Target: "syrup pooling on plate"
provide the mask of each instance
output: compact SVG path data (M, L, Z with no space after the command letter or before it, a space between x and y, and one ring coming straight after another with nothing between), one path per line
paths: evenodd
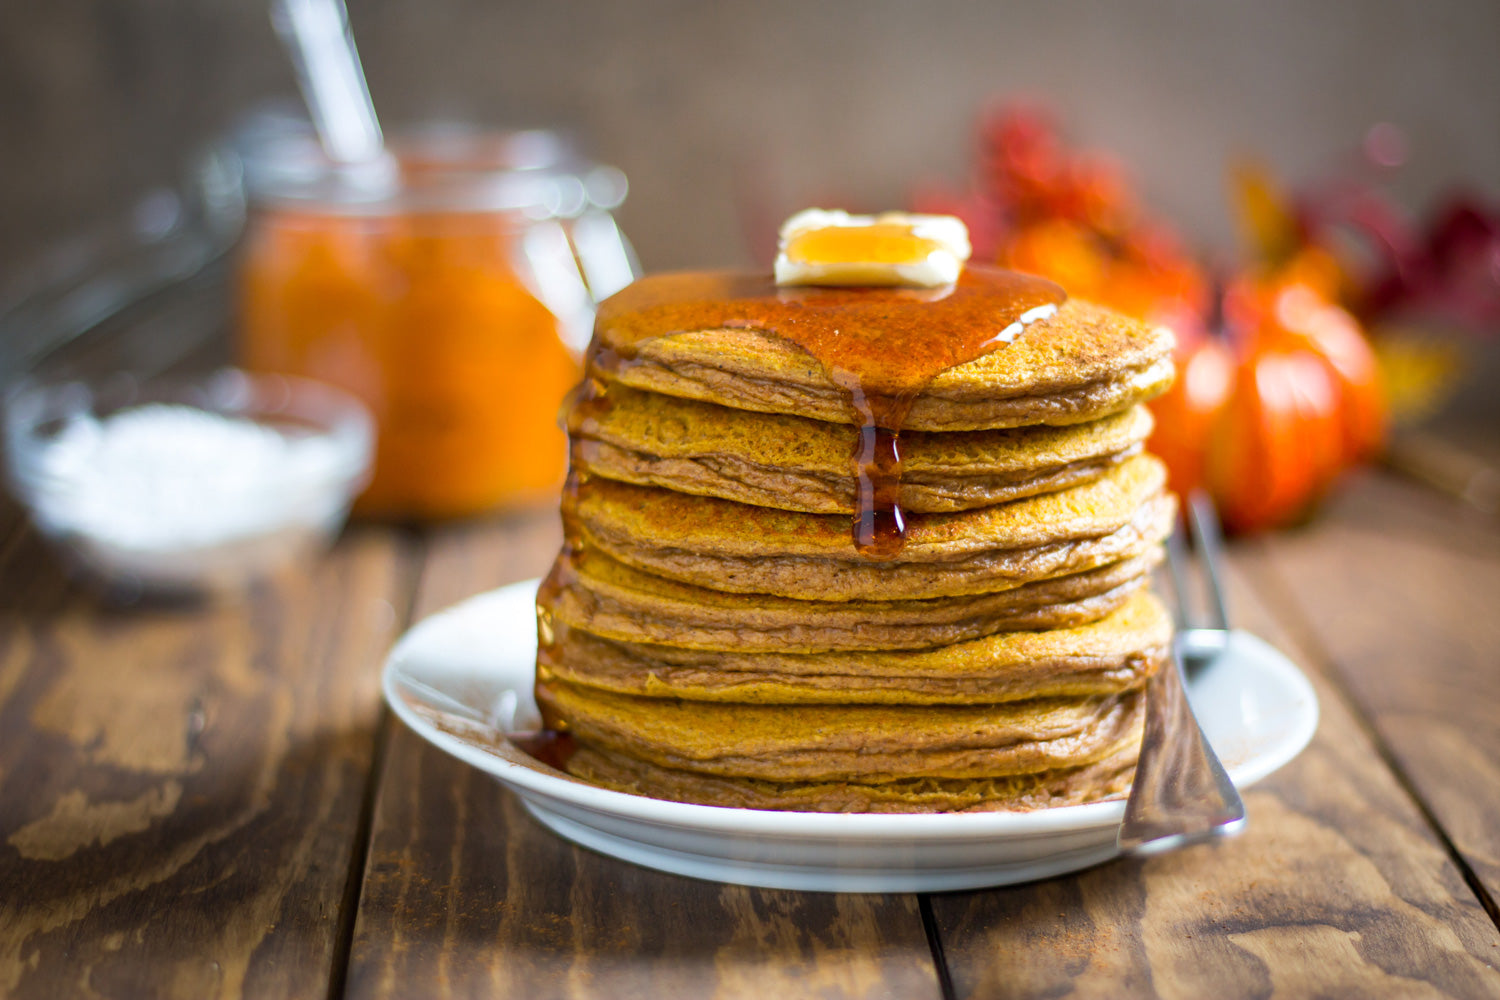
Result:
M867 558L889 559L900 553L907 525L898 503L901 472L899 435L914 401L942 371L977 359L1012 342L1029 323L1051 316L1066 297L1061 288L1045 279L1000 269L967 267L955 284L938 288L777 286L771 276L726 272L694 272L653 276L636 282L600 305L589 368L607 375L628 370L646 344L660 336L714 329L752 329L776 336L808 352L843 391L857 432L851 463L856 483L856 508L852 531L855 548ZM573 405L596 405L598 390L584 390Z
M545 728L533 734L516 735L509 738L512 744L538 761L561 771L565 771L568 761L578 749L574 738L571 734L552 728Z

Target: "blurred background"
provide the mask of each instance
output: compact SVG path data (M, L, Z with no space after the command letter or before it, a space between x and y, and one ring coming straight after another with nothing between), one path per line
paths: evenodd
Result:
M1233 531L1301 524L1346 473L1378 458L1491 514L1500 511L1500 437L1492 387L1500 376L1500 5L1491 0L1266 0L1259 3L349 0L347 16L388 141L406 128L468 122L469 130L382 146L372 126L355 157L284 113L305 115L292 56L356 81L337 3L322 0L0 0L0 384L25 375L39 388L6 402L12 488L42 512L53 499L59 427L93 440L153 399L301 438L340 392L352 416L319 432L343 443L317 514L292 512L322 537L334 530L352 496L356 515L428 521L555 502L567 463L558 403L579 379L596 303L644 270L768 265L781 219L804 206L959 214L969 224L976 260L1052 276L1070 291L1178 332L1178 383L1153 405L1159 427L1150 444L1171 467L1173 487L1207 489ZM167 475L205 478L179 467L173 426L147 427ZM187 579L168 537L147 568L169 583ZM190 397L143 388L158 373L200 374ZM306 379L307 405L297 415L272 405ZM357 111L368 104L357 84L322 103ZM570 140L497 138L493 130L548 129ZM247 113L279 101L280 117L243 129ZM150 493L212 510L216 504L152 484ZM85 530L38 513L52 534L72 538ZM172 525L176 516L147 511L141 523ZM216 527L226 545L250 524ZM230 363L239 381L203 374Z
M875 209L905 203L913 185L933 177L960 184L972 170L975 117L999 97L1029 96L1046 102L1078 143L1111 151L1127 168L1145 201L1196 242L1219 249L1231 245L1233 224L1225 193L1225 164L1236 154L1252 150L1287 178L1301 179L1346 158L1374 122L1393 122L1409 137L1410 159L1393 183L1402 202L1419 209L1441 189L1500 183L1500 6L1488 0L1271 0L1257 3L1103 2L990 3L886 0L517 3L492 0L350 0L350 17L381 118L391 124L437 115L501 125L561 125L576 129L591 154L626 171L632 192L619 217L648 270L748 262L761 251L741 220L747 204L770 214L820 201ZM0 11L0 268L179 174L188 152L223 129L238 112L270 96L296 97L293 76L260 0L3 0Z

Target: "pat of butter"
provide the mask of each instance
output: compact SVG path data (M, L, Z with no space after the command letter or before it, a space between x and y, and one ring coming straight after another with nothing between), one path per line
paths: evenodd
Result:
M898 286L937 287L955 282L971 252L967 229L958 217L890 212L874 215L853 215L837 210L808 209L791 216L781 227L778 254L774 265L777 285Z

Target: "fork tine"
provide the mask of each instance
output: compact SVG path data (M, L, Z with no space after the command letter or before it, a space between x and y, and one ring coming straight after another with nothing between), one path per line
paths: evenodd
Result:
M1216 512L1211 500L1202 490L1194 490L1188 499L1189 521L1209 598L1209 612L1213 618L1210 626L1219 629L1229 629L1229 621L1223 583L1222 566L1224 561L1222 534Z

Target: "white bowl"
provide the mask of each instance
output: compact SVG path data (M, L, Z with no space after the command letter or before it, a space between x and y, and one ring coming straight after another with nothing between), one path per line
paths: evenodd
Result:
M361 403L333 387L308 380L223 369L201 377L141 381L122 373L94 383L23 383L8 393L5 402L9 482L40 528L76 564L123 596L153 593L172 594L231 589L325 545L340 529L353 497L368 478L373 446L372 421Z

